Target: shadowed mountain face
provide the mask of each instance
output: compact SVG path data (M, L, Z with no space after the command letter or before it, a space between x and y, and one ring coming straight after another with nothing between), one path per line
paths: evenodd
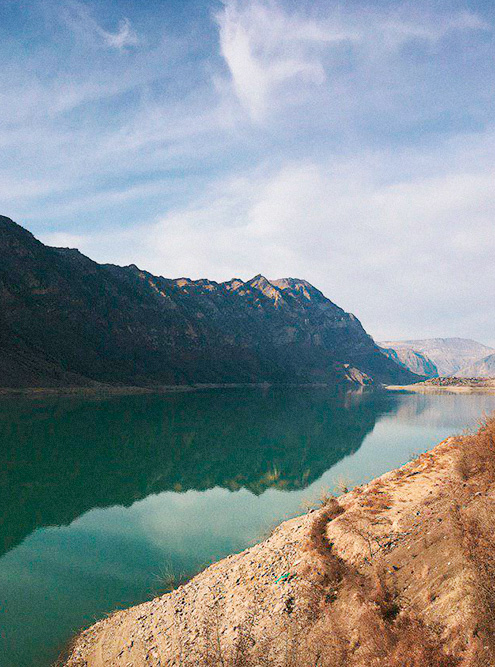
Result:
M133 385L173 385L203 383L332 383L413 382L419 378L383 355L355 317L342 310L306 281L291 279L269 281L260 275L247 282L235 279L221 284L207 280L169 279L154 276L133 266L123 267L97 264L75 250L46 247L25 230L6 217L0 217L0 386L10 387L87 385L97 383Z
M495 350L473 340L460 338L437 338L431 339L380 342L379 345L384 348L391 349L402 359L404 364L411 370L418 367L417 361L412 353L417 353L424 357L436 367L437 371L436 375L445 376L455 375L459 370L468 366L495 352ZM424 375L435 376L425 372Z
M268 392L253 390L223 390L167 396L129 396L100 400L69 398L45 400L8 398L0 401L0 555L14 546L35 529L43 526L68 524L89 509L119 504L126 506L149 495L165 491L207 490L216 486L236 490L242 487L259 494L271 487L287 490L303 489L344 457L355 452L381 415L392 409L392 398L385 394L373 393L373 400L366 400L366 395L347 394L339 397L326 390L272 390Z
M391 348L382 348L382 351L391 359L413 372L419 375L422 375L429 378L438 376L438 370L436 366L426 355L409 348L399 346L395 349Z

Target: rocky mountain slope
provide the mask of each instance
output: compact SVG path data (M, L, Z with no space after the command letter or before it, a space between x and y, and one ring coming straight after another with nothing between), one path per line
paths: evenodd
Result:
M320 509L282 524L265 541L215 564L173 592L107 618L80 634L65 664L70 667L189 665L269 666L328 667L489 667L495 663L495 568L494 564L495 422L486 423L477 435L448 439L414 461L336 499L329 498Z
M492 354L462 369L455 374L459 377L469 378L478 377L488 377L495 378L495 354Z
M355 317L342 310L306 281L288 278L272 282L259 275L248 281L235 279L222 283L207 280L171 279L154 276L134 266L99 265L75 250L46 247L27 231L5 216L0 219L0 387L69 386L102 383L129 385L160 385L246 383L332 383L413 382L418 378L383 355Z
M382 348L382 350L386 355L397 363L415 373L429 378L438 376L439 374L436 365L426 355L407 347L399 347L395 348Z
M411 352L415 352L425 357L437 367L438 375L445 376L458 374L459 370L470 365L495 352L495 350L471 339L455 338L437 338L433 339L408 340L400 341L386 341L378 343L381 347L394 350L398 356L402 355L406 366L411 369L418 367L417 360L412 356L412 364L408 363L408 356Z

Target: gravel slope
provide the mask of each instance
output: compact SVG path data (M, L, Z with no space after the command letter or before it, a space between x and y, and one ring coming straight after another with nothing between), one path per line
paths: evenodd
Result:
M75 641L66 667L269 664L274 665L316 665L311 651L322 639L316 634L325 608L325 638L328 654L348 656L334 665L390 664L366 660L369 643L381 638L367 636L366 614L377 606L369 596L370 583L378 574L394 592L400 614L412 614L433 631L448 651L461 651L460 643L474 632L476 620L468 584L468 566L450 509L465 486L455 468L463 440L450 438L412 462L338 498L340 515L335 518L323 507L281 524L268 539L241 553L221 560L175 591L125 611L119 611L83 632ZM323 547L343 573L335 585L328 571ZM463 500L472 512L483 499L480 494L471 494ZM315 547L315 527L323 526L322 545ZM257 657L250 662L242 662L250 651Z

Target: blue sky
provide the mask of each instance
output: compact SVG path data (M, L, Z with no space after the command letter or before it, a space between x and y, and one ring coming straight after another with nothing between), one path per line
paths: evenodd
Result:
M0 148L0 212L20 222L48 244L75 246L99 262L134 263L159 275L226 279L263 273L269 277L294 276L309 279L339 305L356 314L376 339L459 335L495 344L494 322L495 106L495 9L493 3L453 0L431 2L248 0L202 1L132 0L4 0L0 5Z

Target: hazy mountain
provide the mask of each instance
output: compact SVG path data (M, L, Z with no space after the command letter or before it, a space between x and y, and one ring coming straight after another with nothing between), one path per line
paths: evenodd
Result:
M407 347L397 347L396 349L390 348L382 348L382 350L386 355L397 363L403 366L416 374L423 375L430 378L438 376L438 370L436 366L426 355Z
M455 374L459 377L495 377L495 354L492 354L462 369Z
M381 347L395 350L399 354L404 355L406 350L412 350L428 358L436 367L440 376L449 376L455 374L461 369L470 365L495 352L495 350L471 339L455 338L435 338L430 339L395 341L386 341L378 343Z
M133 266L99 265L75 250L47 247L7 217L0 217L0 387L85 385L97 382L130 385L164 385L198 383L270 383L411 382L419 379L383 355L355 317L342 310L306 281L289 278L275 281L258 276L246 282L236 279L221 283L207 280L171 279L154 276Z

